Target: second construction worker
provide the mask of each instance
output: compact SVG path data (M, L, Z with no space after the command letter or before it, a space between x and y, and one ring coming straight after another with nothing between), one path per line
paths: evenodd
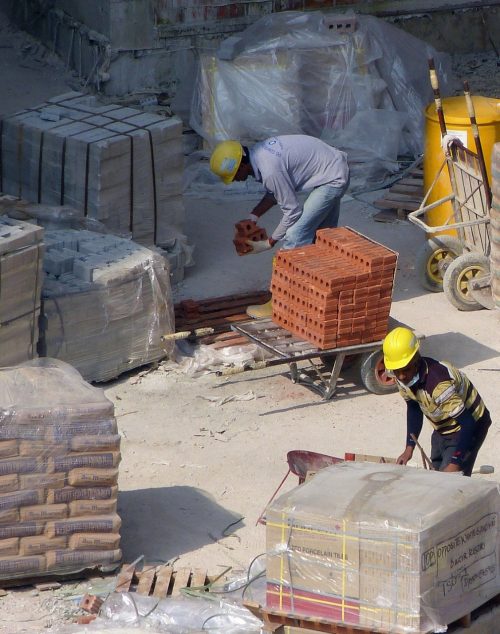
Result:
M337 227L339 218L340 202L349 185L349 168L346 154L318 139L307 135L285 135L268 138L249 148L234 140L224 141L218 144L211 155L210 168L226 184L236 181L244 181L251 176L266 188L266 193L247 218L256 221L272 207L278 203L283 213L282 219L268 240L254 242L248 241L253 253L259 253L270 249L280 241L282 249L289 249L313 243L317 229ZM271 315L271 301L262 306L249 307L248 314L253 317L263 317ZM303 204L298 200L297 192L311 191Z
M383 343L384 362L386 369L394 374L400 394L406 402L407 410L406 415L407 425L406 448L396 461L404 466L411 458L422 427L424 416L429 420L434 429L431 440L431 459L434 469L446 472L460 472L470 477L479 450L485 439L491 423L490 414L478 392L465 374L451 364L420 355L418 339L410 329L398 326L386 336Z

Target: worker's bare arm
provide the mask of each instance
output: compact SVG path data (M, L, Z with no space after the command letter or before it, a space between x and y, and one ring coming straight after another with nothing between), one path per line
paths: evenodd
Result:
M397 459L397 464L404 465L406 465L411 459L413 455L414 450L414 446L407 446L405 450Z
M252 215L259 218L275 205L277 204L276 200L273 194L267 192L252 211Z

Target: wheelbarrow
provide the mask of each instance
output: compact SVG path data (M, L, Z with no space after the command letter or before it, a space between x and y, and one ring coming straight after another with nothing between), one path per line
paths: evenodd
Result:
M344 461L344 459L324 454L302 450L292 450L287 453L288 470L281 482L257 520L256 525L260 523L265 525L265 510L269 504L273 501L288 477L291 473L299 477L299 484L304 483L308 472L313 472L318 470Z

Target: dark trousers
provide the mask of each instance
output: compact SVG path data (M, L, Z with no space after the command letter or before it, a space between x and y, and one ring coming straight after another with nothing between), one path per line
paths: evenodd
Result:
M455 432L447 435L442 435L434 431L431 438L431 460L435 469L442 470L450 463L458 444L459 432ZM490 412L486 411L476 424L476 431L474 435L472 449L465 455L465 459L462 463L462 472L467 476L471 475L477 455L485 439L491 424Z

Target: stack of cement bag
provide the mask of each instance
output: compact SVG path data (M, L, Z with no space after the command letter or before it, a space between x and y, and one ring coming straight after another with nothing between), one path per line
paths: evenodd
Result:
M93 567L118 563L121 559L119 528L122 522L116 512L118 469L120 458L120 442L112 403L105 397L102 390L89 386L75 369L64 363L50 359L37 359L15 367L0 369L0 581L41 575L70 573Z
M174 322L168 266L166 260L154 251L130 241L108 234L101 234L85 230L61 229L45 231L46 253L44 260L45 280L43 289L44 323L40 346L44 355L62 360L74 366L86 380L97 382L113 379L123 372L163 358L167 354L160 336L173 332Z
M37 107L10 116L2 120L0 189L4 192L36 203L71 206L87 217L98 219L110 230L121 235L129 235L142 244L163 246L171 237L172 228L181 229L184 217L182 190L183 153L181 120L177 117L168 118L129 107L100 103L95 97L73 92L52 99Z
M1 216L0 221L0 366L13 365L32 359L36 354L36 346L38 339L38 325L40 310L40 298L43 273L42 263L43 257L43 229L35 225Z

